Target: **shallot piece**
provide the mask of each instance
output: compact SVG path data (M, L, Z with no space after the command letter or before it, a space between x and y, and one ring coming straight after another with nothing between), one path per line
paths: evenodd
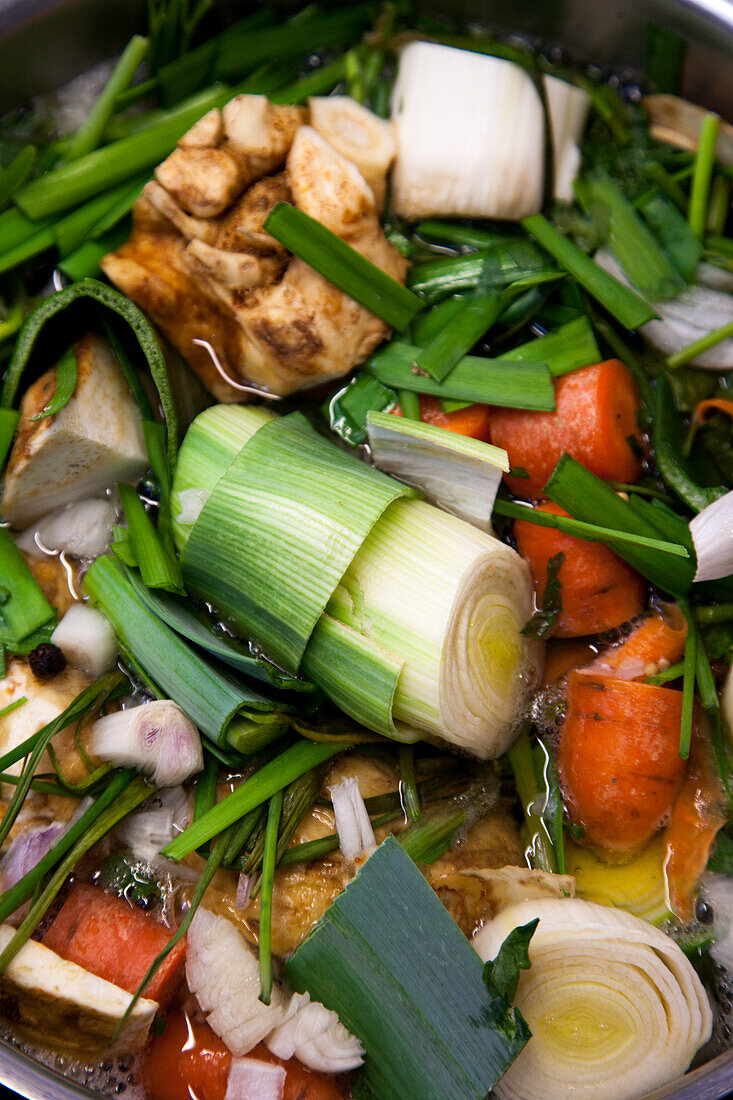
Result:
M199 731L180 707L170 700L159 700L108 715L97 720L90 729L89 750L100 759L119 767L131 766L150 777L157 787L175 787L203 768L203 755Z
M308 994L294 993L291 999L285 1021L270 1034L265 1041L269 1050L279 1058L286 1060L294 1057L313 1070L329 1073L342 1073L356 1068L363 1063L364 1050L357 1038L350 1033L340 1021L337 1014L319 1002L311 1002Z
M74 603L69 608L54 631L51 638L52 643L60 649L70 665L83 671L95 679L114 668L117 658L117 642L112 626L102 613L84 603Z
M56 822L47 825L26 830L16 835L0 863L0 883L3 892L11 888L42 860L67 829L66 825Z
M225 1100L283 1100L286 1075L285 1069L281 1066L251 1058L233 1058L227 1080Z
M336 786L330 788L329 792L332 800L341 853L347 861L352 861L364 851L370 851L376 847L376 839L363 798L360 792L357 779L349 776Z
M254 877L241 872L239 876L238 881L235 899L235 909L245 909L252 895L254 883Z
M733 492L728 492L722 497L708 505L691 520L689 525L696 554L698 566L694 580L698 582L720 579L729 575L733 569Z
M140 809L127 816L117 828L115 834L119 842L131 851L135 857L170 875L173 880L197 882L201 874L193 868L167 859L160 854L164 848L190 824L189 796L181 786L158 792L145 802Z

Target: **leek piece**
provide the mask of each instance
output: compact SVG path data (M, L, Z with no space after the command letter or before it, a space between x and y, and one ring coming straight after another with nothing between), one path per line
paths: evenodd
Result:
M201 117L210 109L223 106L231 96L230 90L222 85L215 85L204 94L194 97L166 115L161 121L147 129L89 153L70 163L61 165L27 184L14 197L23 213L33 220L51 216L80 203L158 163L171 151L180 137Z
M259 961L261 988L259 1000L266 1005L270 1005L273 982L273 969L271 948L273 891L277 841L283 804L283 791L279 790L273 794L269 801L263 855L259 934Z
M73 304L87 298L117 315L129 326L146 360L160 399L167 426L167 449L169 465L174 468L178 446L178 414L168 375L166 363L151 325L136 305L113 288L92 279L87 279L75 285L67 287L43 300L28 317L17 340L11 361L6 370L0 391L0 405L13 406L24 373L46 324Z
M601 480L565 453L560 459L545 488L545 495L565 509L572 517L590 523L601 521L617 530L645 538L658 539L666 534L658 523L653 523L648 515L641 515L638 509L618 495ZM660 588L677 596L685 596L690 590L697 564L686 554L684 558L661 549L642 544L636 546L618 541L615 546L615 552Z
M460 316L467 304L467 296L453 295L435 305L414 321L410 331L412 339L417 346L424 347L440 334L456 317Z
M685 281L689 283L694 279L698 264L703 257L703 247L676 205L664 195L657 193L651 195L638 204L641 213L674 262Z
M670 369L675 369L690 362L709 349L733 335L733 322L729 322L688 345L667 358L667 364Z
M101 272L101 261L105 255L121 246L129 235L129 227L125 224L116 226L109 232L100 237L87 240L75 250L58 262L57 267L67 278L74 282L98 277Z
M367 861L284 966L283 975L294 989L307 992L336 1012L344 1025L360 1040L368 1055L362 1073L366 1084L380 1100L423 1100L434 1096L446 1100L483 1100L524 1044L528 1032L506 1014L506 1002L492 996L484 982L480 959L395 838L389 836ZM420 928L420 935L406 935L404 930Z
M17 410L0 407L0 470L2 470L5 460L11 448L18 422L20 418L20 414Z
M357 631L327 615L321 615L308 643L303 660L303 672L321 687L342 710L359 723L388 737L397 736L392 715L392 707L397 684L405 663L403 659L384 649Z
M94 241L104 236L112 229L129 213L140 194L144 185L148 178L147 173L133 179L121 187L115 190L116 201L111 201L107 210L91 230L90 236ZM111 200L113 195L110 191L109 195Z
M78 364L75 350L73 346L66 349L62 354L56 366L55 390L53 395L40 413L31 418L31 422L53 416L60 412L66 405L73 395L78 380Z
M237 680L191 648L175 633L153 615L126 578L121 567L112 558L102 557L95 561L84 576L83 587L94 603L110 620L121 643L158 689L156 693L177 703L212 741L223 744L230 724L236 715L250 716L281 709L276 703Z
M403 331L423 305L422 301L413 293L363 256L325 226L294 206L284 203L277 203L266 218L263 228L293 253L302 259L330 282L393 328Z
M701 241L704 237L706 228L709 190L715 163L716 149L720 120L719 116L709 112L703 119L700 129L688 207L688 221L693 232Z
M27 177L35 161L37 152L34 146L28 145L18 153L16 157L5 167L0 172L0 208L6 203L23 183Z
M181 859L264 803L275 793L282 790L300 776L350 746L314 743L300 738L296 743L258 770L243 784L227 795L211 810L177 837L163 850L163 854L174 860Z
M133 486L120 483L117 488L127 521L132 548L144 584L150 588L160 588L173 593L184 595L181 576L177 561L162 543L154 526Z
M204 410L191 424L178 454L171 502L172 530L174 541L179 552L183 549L195 521L191 514L191 492L198 495L193 498L199 512L211 491L228 468L235 456L260 427L273 418L274 414L267 409L229 405L217 405Z
M360 373L334 394L323 408L324 413L328 420L331 430L345 442L356 447L367 440L366 417L370 410L385 411L389 412L397 406L397 398L394 391L384 386L375 378L365 373Z
M2 250L1 256L40 232L49 229L52 223L52 219L45 219L41 221L32 221L23 214L19 209L13 207L0 214L0 239ZM53 243L52 235L49 231L49 243L47 247L51 247Z
M533 609L527 570L514 551L481 531L421 501L399 500L391 505L363 543L328 606L326 612L406 661L395 692L393 711L398 737L425 731L483 758L501 755L513 737L512 725L536 676L538 645L520 634Z
M580 194L588 196L591 204L598 204L607 211L609 219L608 245L623 268L629 280L644 298L657 301L675 297L684 289L685 281L651 231L637 213L631 203L606 173L598 172L584 178Z
M558 230L540 213L523 219L522 223L529 233L602 305L627 329L635 329L657 316L654 310L637 295L607 273Z
M369 412L367 416L367 427L370 445L376 466L412 486L421 490L428 500L484 530L491 531L491 516L496 495L503 473L509 471L509 461L506 452L487 443L439 427L378 412Z
M137 573L129 570L128 579L135 593L157 618L161 620L178 634L237 671L281 690L313 692L315 686L307 681L286 674L264 658L253 656L248 647L223 633L217 632L215 625L203 617L199 617L182 602L171 596L146 588Z
M410 491L322 439L299 412L264 424L239 453L207 499L184 548L181 559L186 589L213 604L264 649L265 653L289 672L297 672L310 635L347 566L388 504Z
M511 283L546 272L556 274L557 270L534 244L522 238L511 238L465 256L435 260L416 265L410 271L408 285L428 304L433 304L448 295L479 288L485 293L491 290L503 288Z
M10 271L29 260L55 246L56 238L53 228L43 228L34 233L0 255L0 274Z
M7 595L0 606L0 624L5 628L0 636L2 640L20 642L48 622L55 613L47 601L7 528L0 528L0 578Z
M592 326L586 316L581 316L563 324L555 330L500 355L497 361L528 361L545 363L552 376L556 377L598 362L601 357Z
M716 175L713 179L710 192L706 223L706 234L720 234L724 232L730 206L730 181L722 175Z
M666 852L666 840L662 834L652 840L640 855L619 867L598 859L593 853L569 840L566 844L566 871L576 879L576 896L584 900L623 909L653 924L661 924L672 915L665 894L665 883L663 865Z
M130 85L140 64L146 57L150 44L148 39L135 34L127 44L102 92L95 103L82 126L71 139L66 151L65 160L71 161L92 152L100 143L106 127L116 109L116 97Z
M537 749L545 755L544 765L540 768L527 731L523 729L517 739L509 749L507 755L514 777L529 837L526 854L532 867L551 873L565 873L564 842L561 816L559 830L555 830L556 838L551 835L549 817L551 795L548 771L549 757L542 743L537 744Z
M417 237L427 242L453 246L462 249L476 250L504 243L508 235L508 231L500 229L490 231L460 223L455 223L432 219L427 219L420 222L414 230Z
M542 363L521 362L509 369L502 361L466 355L452 370L444 382L440 383L417 370L416 365L419 349L411 345L393 341L377 352L367 362L364 368L387 386L456 400L551 412L555 407L555 395L549 371Z
M129 779L129 773L124 773L128 781L112 803L104 809L79 837L57 866L38 898L32 903L29 911L18 927L13 937L0 954L0 975L29 939L78 862L87 852L105 836L125 817L150 797L154 790L139 776Z
M470 350L479 339L484 335L497 319L507 302L498 295L493 294L464 300L461 308L429 342L417 355L416 366L427 373L438 382L442 382L452 369Z

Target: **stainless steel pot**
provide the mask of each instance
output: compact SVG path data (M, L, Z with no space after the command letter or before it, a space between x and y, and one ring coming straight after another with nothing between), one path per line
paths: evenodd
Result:
M506 32L519 32L565 48L568 56L632 75L642 64L646 23L653 20L684 36L689 44L683 92L687 97L733 118L733 0L592 0L460 0L419 0L423 7ZM0 112L39 93L54 89L103 58L111 57L141 23L144 0L0 0ZM0 1039L0 1082L31 1100L87 1100L94 1094L31 1059ZM722 1100L733 1092L733 1048L673 1084L648 1095L644 1100ZM232 11L241 6L236 0L226 0Z

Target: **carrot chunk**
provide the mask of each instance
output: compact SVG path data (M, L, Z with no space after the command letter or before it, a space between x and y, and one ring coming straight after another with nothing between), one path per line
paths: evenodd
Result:
M567 452L599 477L624 482L635 482L641 471L640 461L628 439L638 439L637 413L641 403L636 382L622 362L609 360L565 375L555 383L556 412L531 412L513 409L494 409L491 419L491 442L507 451L512 469L526 471L526 477L508 475L504 478L511 491L524 498L539 499L550 474L563 452Z
M437 397L429 395L420 395L420 420L484 442L490 442L491 422L491 408L483 404L471 404L464 408L449 412L444 411ZM403 415L398 405L393 413Z
M549 560L561 553L565 556L556 576L561 585L562 610L552 630L552 635L561 638L574 638L602 632L616 627L638 616L643 610L646 600L646 583L640 575L605 545L577 539L561 532L518 519L513 527L519 553L528 562L539 602L545 590ZM564 510L552 502L544 501L536 507L538 511L559 515L568 515Z
M684 781L673 808L671 819L665 835L666 843L665 871L671 908L683 922L692 919L700 877L705 870L718 832L727 821L727 810L724 789L715 765L709 737L697 715L695 724L689 761Z
M135 992L152 962L173 936L172 930L122 899L87 884L76 884L43 938L43 943L63 958L75 962L91 973L107 980L130 993ZM184 939L174 947L144 991L144 997L157 1001L163 1006L169 1002L179 987L185 961L186 944Z
M643 618L628 637L620 644L609 648L597 658L590 667L590 671L629 680L647 678L680 661L684 653L688 627L685 617L676 605L668 604Z
M570 672L567 682L567 712L561 728L557 763L567 809L572 821L585 829L585 843L607 859L621 861L641 850L659 828L666 823L682 784L686 762L678 756L682 703L680 691L593 674L585 669Z

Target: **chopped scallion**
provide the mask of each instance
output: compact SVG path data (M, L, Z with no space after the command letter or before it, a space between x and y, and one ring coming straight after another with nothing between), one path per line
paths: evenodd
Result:
M260 910L259 941L259 959L261 988L259 1000L266 1005L270 1005L273 983L273 970L271 945L272 929L272 912L274 873L275 869L277 840L283 804L283 793L280 789L272 795L269 801L267 821L264 840Z
M6 629L0 633L0 639L4 642L15 641L20 642L50 620L54 613L41 590L7 528L0 528L0 574L3 586L9 593L0 607L0 624Z
M729 337L733 336L733 322L729 322L695 341L668 357L667 364L671 369L675 369L688 363L703 353Z
M151 588L160 588L168 592L185 595L178 563L171 550L167 549L160 539L152 522L135 490L130 485L119 483L118 490L128 526L132 547L144 584Z
M73 346L64 351L56 367L55 392L39 414L31 418L32 421L41 420L57 414L64 408L73 395L77 383L78 373L77 355Z
M0 470L2 470L3 465L12 445L20 414L17 410L0 407Z
M693 722L694 698L697 668L697 632L695 624L688 606L683 602L680 606L688 622L688 630L686 639L683 666L683 683L681 723L679 747L679 756L685 759L689 757Z
M0 172L0 208L4 205L24 182L30 172L36 158L36 150L34 146L28 145L18 153L16 157L4 168Z
M706 226L710 185L714 168L720 120L717 114L707 113L701 124L696 155L688 208L688 221L693 232L700 240L704 238Z
M109 120L115 112L117 98L131 83L139 66L148 53L150 43L148 39L135 34L131 39L118 60L112 73L104 88L81 127L71 139L66 152L66 160L71 161L91 152L99 145Z

